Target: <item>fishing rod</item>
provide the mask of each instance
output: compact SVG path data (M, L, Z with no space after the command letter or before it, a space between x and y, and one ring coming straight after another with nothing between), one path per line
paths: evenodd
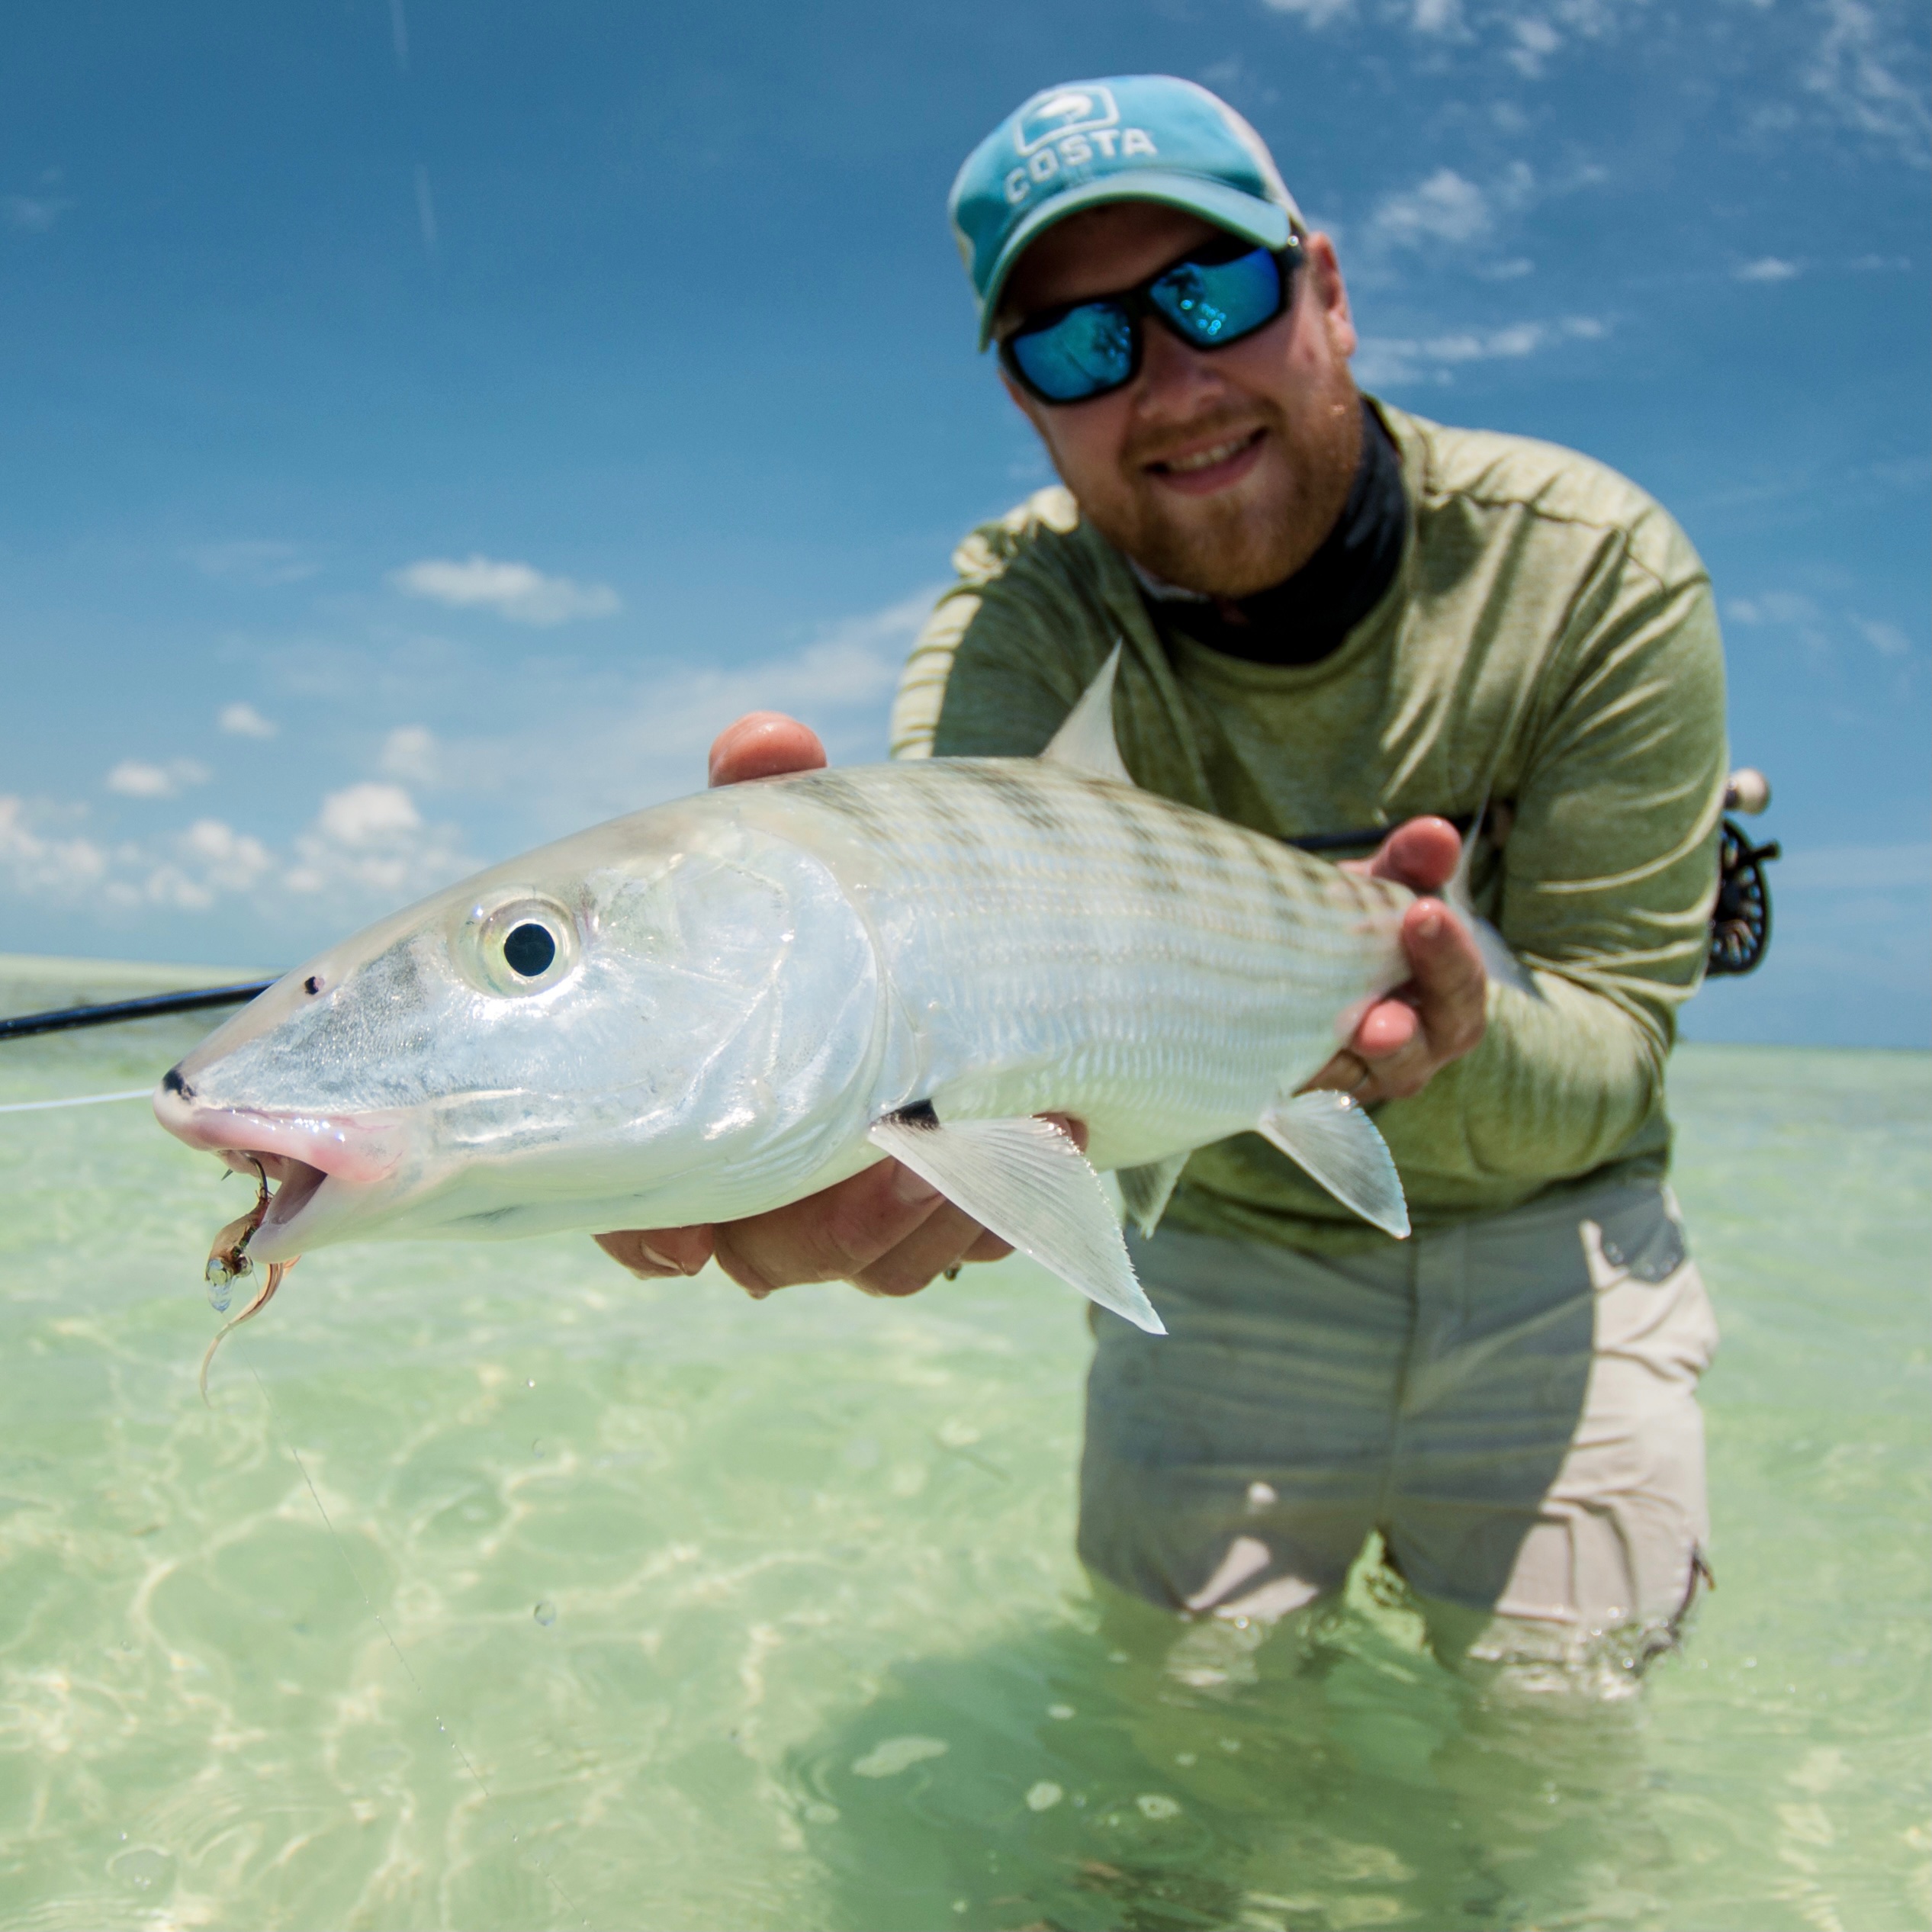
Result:
M26 1014L0 1020L0 1039L50 1033L159 1015L243 1004L252 1000L276 982L272 978L217 988L204 988Z

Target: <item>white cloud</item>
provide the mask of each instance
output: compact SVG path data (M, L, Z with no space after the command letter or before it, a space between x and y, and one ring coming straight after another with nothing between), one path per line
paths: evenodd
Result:
M1725 616L1736 622L1747 625L1800 625L1815 622L1821 615L1814 601L1801 593L1773 590L1750 599L1738 598L1728 600L1725 608Z
M1882 620L1856 619L1859 630L1882 657L1898 657L1910 654L1911 641L1900 628Z
M271 738L277 735L279 728L246 702L234 702L223 707L218 715L218 722L221 731L230 735L263 739Z
M104 781L108 789L130 798L167 799L176 796L183 789L206 783L212 775L207 768L192 759L175 760L164 766L136 760L123 760L109 772Z
M281 541L243 540L197 546L185 553L188 561L202 574L217 580L237 583L252 587L274 587L305 580L318 574L321 565L298 545Z
M1771 627L1792 632L1815 655L1825 656L1842 649L1847 641L1847 630L1886 659L1903 658L1913 654L1913 640L1901 626L1887 620L1867 619L1837 604L1828 609L1808 595L1790 590L1773 590L1726 600L1722 609L1727 622L1744 628Z
M513 621L541 626L553 625L575 619L613 615L622 607L617 593L606 584L579 584L569 578L546 577L526 563L499 561L474 554L465 561L425 558L393 573L390 581L407 594L429 599L453 608L483 608Z
M426 825L409 794L398 785L368 782L328 793L311 825L281 854L261 837L210 816L186 827L104 845L73 829L81 810L0 796L0 892L82 905L124 918L169 911L203 911L223 902L249 901L250 913L267 913L272 930L301 904L302 918L347 929L478 868L455 827Z
M775 709L796 715L820 735L834 763L883 757L888 703L914 635L933 608L937 587L829 626L796 651L724 670L680 669L638 685L625 697L567 725L553 721L535 739L464 747L465 763L479 770L546 771L552 774L546 812L560 827L578 826L702 786L708 748L721 729L749 710ZM568 758L556 756L558 745L568 743Z
M440 770L439 747L433 733L422 726L398 727L387 735L378 760L379 769L387 776L420 784L432 785L438 782Z
M1748 34L1772 50L1763 85L1743 92L1737 103L1746 127L1774 140L1823 113L1922 167L1932 156L1932 104L1924 79L1924 0L1805 0L1780 7L1775 0L1747 0L1754 18L1732 29L1728 7L1660 9L1647 0L1380 0L1358 9L1352 0L1265 0L1271 9L1318 29L1342 22L1374 43L1374 58L1385 59L1388 40L1406 31L1426 61L1439 59L1445 41L1476 46L1523 82L1541 82L1556 63L1592 44L1644 39L1679 66L1709 60L1707 33ZM1525 124L1513 102L1483 104L1496 124L1513 133Z
M1896 0L1821 0L1825 29L1802 75L1802 84L1844 123L1894 147L1907 158L1923 165L1932 143L1932 104L1928 104L1916 32L1907 27L1922 17L1916 0L1901 5Z
M1517 19L1510 23L1510 31L1515 43L1506 53L1504 58L1525 78L1538 79L1548 58L1561 46L1561 37L1547 21L1533 17Z
M1518 159L1485 187L1445 166L1412 188L1386 194L1372 210L1368 224L1369 239L1387 249L1422 249L1438 246L1462 247L1489 239L1499 226L1499 217L1523 210L1535 196L1537 185L1534 172L1527 164ZM1487 272L1500 278L1529 271L1531 264L1519 260Z
M266 847L253 836L239 833L220 819L204 818L171 840L171 854L152 866L134 892L124 881L116 898L123 904L135 895L152 904L181 910L205 910L222 896L251 893L273 868L274 859Z
M1455 367L1487 361L1519 359L1568 342L1599 339L1609 334L1609 325L1599 318L1578 316L1555 322L1525 321L1487 330L1468 330L1422 339L1365 338L1362 342L1353 363L1358 379L1371 387L1424 381L1447 383Z
M1741 281L1764 283L1779 282L1797 277L1802 272L1799 264L1774 256L1765 256L1738 267L1734 272L1734 278Z
M69 898L93 888L109 869L108 855L99 845L82 836L63 837L37 830L29 821L37 815L20 796L0 795L0 866L14 891Z
M1432 242L1458 243L1471 241L1489 232L1493 218L1488 198L1481 188L1450 168L1442 167L1411 190L1389 194L1377 204L1371 217L1371 233L1392 246L1415 247Z
M1301 18L1311 27L1319 28L1351 11L1352 0L1265 0L1270 10Z
M399 785L366 781L326 795L317 824L325 837L345 847L361 847L385 843L401 834L420 830L422 820L409 793Z
M706 752L715 734L744 711L769 707L795 712L820 735L836 763L883 756L886 704L912 635L933 605L931 590L827 626L796 646L728 669L673 664L574 690L530 665L490 675L492 708L514 724L499 737L447 742L420 724L395 727L381 741L376 775L326 790L307 825L291 837L272 838L211 816L162 831L143 812L127 837L108 844L86 837L85 807L0 797L0 894L66 902L99 914L106 925L219 908L222 932L271 957L354 927L477 870L481 863L464 829L426 815L417 788L460 763L465 773L516 774L512 810L490 842L516 849L703 786ZM181 776L157 763L148 768L175 785Z
M477 868L477 862L465 852L460 833L452 826L426 826L410 794L399 785L368 781L328 794L313 825L295 839L295 859L283 880L291 893L330 896L349 905L395 905L442 887Z
M31 195L14 194L0 197L0 217L9 227L24 233L44 233L52 229L64 212L74 205L71 200L53 194Z

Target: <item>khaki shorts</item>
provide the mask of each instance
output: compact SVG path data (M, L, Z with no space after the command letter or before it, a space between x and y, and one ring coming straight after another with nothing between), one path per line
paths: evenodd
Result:
M1431 1616L1437 1641L1477 1661L1570 1660L1609 1635L1638 1658L1669 1643L1694 1591L1708 1538L1702 1431L1695 1387L1716 1345L1715 1323L1667 1188L1624 1182L1582 1187L1358 1258L1333 1259L1172 1230L1135 1244L1136 1265L1170 1333L1154 1338L1098 1310L1082 1467L1080 1554L1090 1568L1120 1587L1180 1612L1268 1622L1337 1591L1372 1531Z

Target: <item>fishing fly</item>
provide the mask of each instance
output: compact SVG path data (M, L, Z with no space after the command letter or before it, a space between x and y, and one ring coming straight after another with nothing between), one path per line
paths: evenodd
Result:
M231 1304L234 1282L256 1272L247 1248L266 1217L271 1197L267 1176L259 1158L249 1157L257 1178L257 1197L248 1211L224 1226L214 1238L204 1271L210 1302L217 1313L226 1313ZM298 1257L270 1263L262 1283L252 1298L219 1329L209 1344L200 1367L198 1386L204 1403L208 1401L207 1381L211 1365L223 1337L265 1307Z

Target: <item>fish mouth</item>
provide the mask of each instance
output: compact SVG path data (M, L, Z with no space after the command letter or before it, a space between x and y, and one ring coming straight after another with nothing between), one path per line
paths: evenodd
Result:
M267 1210L251 1246L259 1247L265 1259L282 1259L274 1249L278 1236L288 1232L330 1178L323 1169L291 1156L264 1156L248 1150L222 1149L222 1156L231 1168L247 1173L259 1168L272 1185Z
M263 1220L248 1244L250 1255L266 1262L291 1260L333 1226L350 1218L356 1203L395 1172L401 1157L400 1140L391 1121L363 1116L296 1115L209 1104L200 1099L176 1072L166 1077L153 1097L153 1110L160 1124L187 1146L217 1155L230 1169L266 1181L272 1190Z

